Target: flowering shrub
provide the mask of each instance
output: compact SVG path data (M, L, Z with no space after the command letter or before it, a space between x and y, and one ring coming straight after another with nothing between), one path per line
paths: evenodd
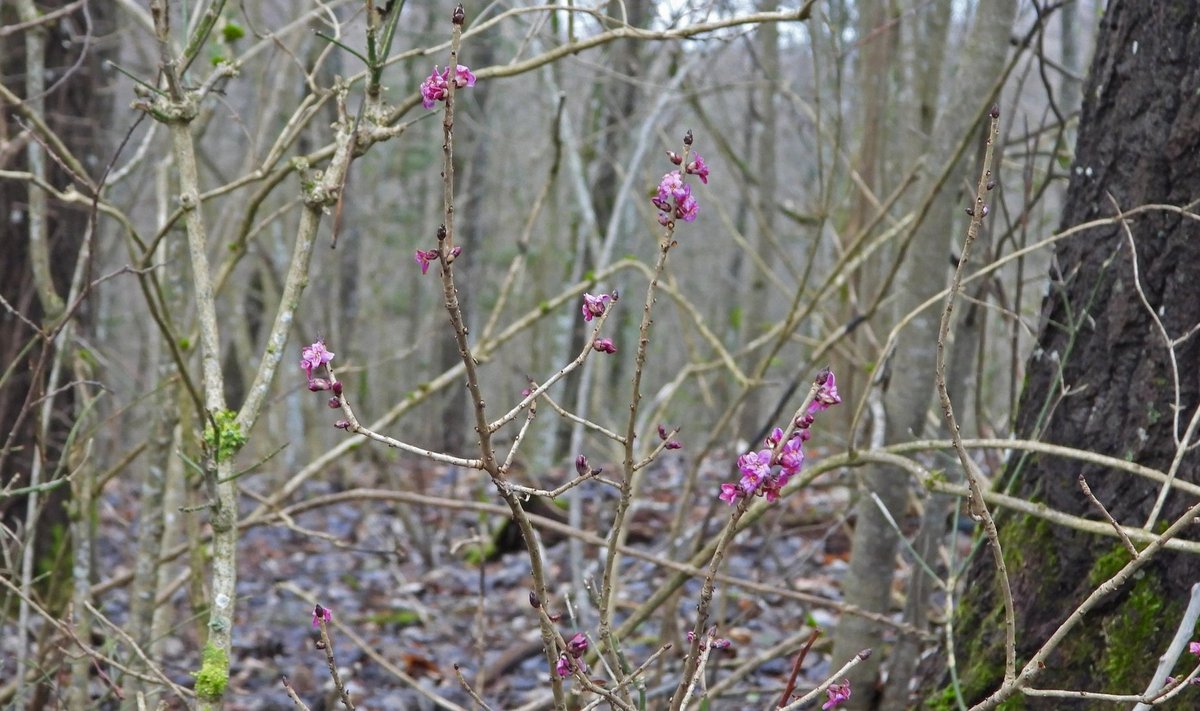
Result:
M837 391L835 375L830 371L825 371L818 379L817 388L807 413L795 419L786 442L784 431L777 426L767 438L764 449L748 452L738 457L737 464L741 477L737 483L721 483L718 499L732 505L743 499L764 495L769 502L775 502L781 494L782 489L802 468L805 458L803 443L811 437L810 427L815 420L814 415L842 401Z

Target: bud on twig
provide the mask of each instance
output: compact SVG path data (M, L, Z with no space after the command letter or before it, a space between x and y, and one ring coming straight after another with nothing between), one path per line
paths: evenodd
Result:
M455 25L462 26L465 21L465 9L461 3L456 6L453 12L452 19L452 23Z

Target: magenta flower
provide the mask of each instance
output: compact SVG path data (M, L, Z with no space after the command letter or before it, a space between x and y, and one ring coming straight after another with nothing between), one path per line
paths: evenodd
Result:
M556 673L561 677L565 678L571 673L571 661L565 653L560 655L556 663L555 668Z
M314 628L319 627L322 621L328 623L332 621L332 612L330 608L323 607L318 603L313 610L313 618L312 625Z
M841 399L836 386L836 379L832 371L827 370L823 373L825 377L824 382L819 384L816 398L809 408L809 414L824 411L833 405L841 403Z
M845 680L840 684L834 683L829 686L826 691L828 699L821 707L823 711L835 708L849 699L851 695L851 689L849 680Z
M430 76L420 84L420 91L424 108L428 109L432 109L437 102L444 100L447 94L447 84L446 80L438 70L436 64L434 69Z
M593 348L597 351L604 353L611 354L616 353L617 349L610 338L601 338L595 340L593 343ZM585 319L587 318L585 313Z
M782 439L784 434L782 429L776 426L768 436L765 443L768 448L774 448Z
M423 107L431 110L438 101L444 101L448 94L448 86L450 71L449 67L440 71L436 64L433 72L420 86ZM454 79L456 88L461 88L474 86L476 82L476 76L465 65L457 65Z
M310 345L302 348L302 356L300 364L304 369L309 380L313 380L313 370L330 362L333 358L335 354L326 349L323 339L319 338Z
M802 447L801 437L795 436L783 446L780 455L780 465L784 471L784 474L788 477L792 476L802 468L804 461L804 453Z
M664 448L667 450L674 450L681 449L682 445L679 441L675 440L670 440L665 443Z
M675 212L676 217L686 222L692 222L696 219L698 212L698 204L694 197L690 192L690 186L684 186L688 188L688 194L678 202Z
M578 659L586 653L589 647L589 641L585 634L581 632L574 635L567 643L568 651L572 657Z
M730 483L721 483L720 490L719 499L731 505L733 505L742 495L741 489L737 485Z
M581 309L585 321L590 321L594 317L598 317L604 314L606 306L611 299L611 295L605 294L595 296L585 293L583 296L583 301Z
M659 184L657 191L657 198L660 202L665 203L671 199L682 199L691 191L682 180L682 176L679 170L675 170L664 175Z
M476 76L471 72L469 68L463 65L457 65L455 75L456 88L473 87L476 83Z
M668 224L672 217L689 222L694 221L698 212L698 203L692 195L690 186L684 183L681 172L677 170L666 173L660 181L655 195L651 201L660 212L659 219L660 224Z
M702 183L708 184L709 168L701 156L697 154L694 161L690 162L686 168L687 173L695 175L700 179Z
M1188 652L1194 655L1200 656L1200 642L1190 642Z
M771 464L772 452L768 449L764 449L758 452L748 452L740 456L737 461L737 467L742 474L740 485L745 494L750 495L755 493L763 481L771 475Z
M426 274L431 263L439 258L439 253L436 249L426 250L418 250L416 252L415 258L421 269L422 275Z

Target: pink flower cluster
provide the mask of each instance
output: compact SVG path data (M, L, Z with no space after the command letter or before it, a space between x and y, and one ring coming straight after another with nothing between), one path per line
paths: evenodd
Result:
M436 64L433 72L420 86L423 106L427 109L432 109L438 101L444 101L447 97L450 78L450 67L440 71ZM463 65L457 65L454 78L456 88L473 87L476 82L476 78L469 68Z
M738 482L721 484L719 499L732 505L743 499L761 495L771 503L779 499L783 487L802 469L805 458L802 444L812 436L810 429L815 419L815 414L841 402L834 374L825 370L818 378L818 391L806 414L796 419L794 431L788 441L780 446L784 436L784 431L777 426L767 438L763 450L746 452L738 458L737 464L741 477Z
M561 653L555 666L555 670L559 677L568 677L577 664L581 670L587 670L582 658L589 648L589 641L585 634L580 632L567 641L567 652Z
M709 168L702 157L698 155L686 165L683 172L676 170L669 172L661 179L652 202L659 211L658 221L665 226L677 218L689 223L695 220L698 213L698 204L691 191L691 186L683 182L683 173L698 176L702 183L707 184L709 175ZM684 159L676 153L668 151L668 155L671 161L677 165L681 165Z
M319 338L310 345L303 347L300 364L306 373L309 389L314 392L323 390L327 390L331 387L328 381L322 378L314 378L313 371L327 364L334 358L335 354L326 349L323 339Z
M658 186L657 193L652 202L660 212L658 219L660 224L667 225L674 219L681 219L686 222L691 222L695 220L698 213L698 204L691 192L691 186L683 182L681 171L675 170L663 176Z

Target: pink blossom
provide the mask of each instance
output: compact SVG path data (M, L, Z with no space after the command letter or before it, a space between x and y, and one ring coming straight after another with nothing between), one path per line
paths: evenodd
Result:
M585 293L583 296L583 301L581 309L585 321L590 321L593 317L597 317L604 314L606 306L611 299L611 295L603 294L596 296Z
M573 658L578 658L588 651L589 641L587 637L584 633L580 632L574 635L567 643L568 651Z
M698 212L698 204L694 197L690 192L690 186L686 186L688 190L687 194L679 200L675 211L676 217L686 222L692 222L696 219Z
M683 182L681 172L676 170L664 175L660 181L657 191L657 196L658 200L664 203L673 198L680 199L689 193L687 187Z
M795 436L786 443L781 451L780 458L780 464L787 476L790 477L799 471L803 465L804 461L804 453L802 447L801 437Z
M333 358L335 354L326 349L323 339L319 338L309 346L305 346L302 350L302 356L300 364L304 369L309 380L311 381L313 370L330 362Z
M1190 642L1188 652L1194 655L1200 656L1200 642Z
M823 411L833 405L841 403L841 399L836 386L836 379L832 371L826 370L818 376L818 390L814 402L810 405L809 410L810 414ZM823 382L819 381L822 375L824 376Z
M422 96L422 104L427 109L432 109L438 101L444 101L448 94L450 69L439 70L437 64L430 76L424 80L420 86L420 92ZM476 78L469 68L463 65L457 65L454 79L456 88L461 88L475 86Z
M823 711L835 708L849 699L851 695L851 689L849 680L844 679L841 684L835 683L830 685L826 691L828 699L821 707Z
M758 452L748 452L740 456L737 461L737 466L742 475L739 485L746 494L751 495L755 493L763 481L770 477L772 452L768 449L764 449Z
M742 495L741 489L737 485L730 483L723 483L720 487L719 499L726 502L731 505L735 503Z
M694 161L690 162L686 169L687 173L695 175L700 179L702 183L708 184L709 169L704 160L698 153Z
M428 109L432 109L437 101L443 101L448 93L447 86L447 81L436 65L430 76L420 84L420 91L424 108Z
M426 274L431 263L439 258L439 254L438 250L433 249L429 250L416 250L415 258L421 269L422 275Z
M471 72L469 68L463 65L457 65L455 75L456 88L473 87L476 83L476 76Z
M660 212L659 222L665 225L669 223L672 217L689 222L695 221L698 211L698 203L692 194L690 185L684 184L681 172L677 170L665 174L658 185L656 194L651 201Z

